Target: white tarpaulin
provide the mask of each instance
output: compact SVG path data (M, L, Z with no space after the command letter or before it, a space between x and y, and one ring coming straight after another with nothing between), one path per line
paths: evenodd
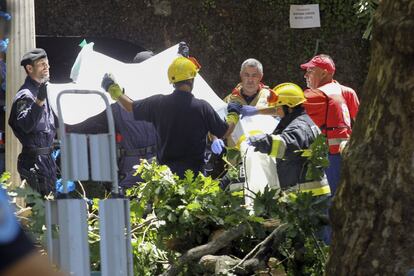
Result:
M231 136L232 141L233 140L234 144L238 146L250 136L264 133L269 134L273 132L276 127L278 123L277 119L269 115L255 115L257 116L246 117L242 118L235 128Z
M106 72L110 72L114 74L117 82L125 89L125 93L133 100L139 100L157 94L170 94L173 90L173 86L168 82L167 72L168 68L171 63L177 56L178 44L139 64L135 64L123 63L93 50L93 43L89 43L82 48L72 68L71 77L74 83L58 84L48 84L48 96L52 107L57 115L57 105L56 100L59 93L65 90L95 90L104 92L101 86L102 78ZM105 109L104 103L97 95L77 95L70 94L62 96L61 103L64 122L68 124L75 124L101 112ZM210 103L219 114L223 117L226 105L215 93L203 78L198 74L195 79L195 83L193 93L196 98L203 99ZM111 103L114 101L107 95Z
M253 148L248 145L246 141L249 136L261 134L272 134L279 121L274 117L267 115L255 115L257 116L248 117L241 119L232 135L232 138L240 148L241 153L245 170L245 205L252 205L253 203L254 194L258 192L263 192L265 187L268 186L271 188L276 189L280 188L276 165L276 159L260 152L255 152Z

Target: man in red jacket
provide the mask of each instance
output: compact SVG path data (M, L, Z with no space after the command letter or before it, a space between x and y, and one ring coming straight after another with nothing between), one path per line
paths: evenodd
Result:
M331 57L327 55L321 54L314 57L308 62L301 65L302 69L306 70L305 77L308 89L304 91L307 102L303 103L308 114L312 119L321 129L326 136L329 147L329 156L330 166L327 168L326 173L332 194L334 195L340 179L341 157L339 150L340 144L349 140L352 130L352 125L355 120L359 106L359 100L354 90L348 87L342 85L333 79L335 71L335 65Z

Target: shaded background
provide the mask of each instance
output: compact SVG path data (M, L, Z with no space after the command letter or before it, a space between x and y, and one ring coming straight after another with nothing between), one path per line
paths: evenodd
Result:
M102 52L98 47L105 48L106 54L116 57L116 51L127 52L121 44L105 42L116 39L124 41L125 45L135 45L131 51L146 49L158 52L181 41L186 41L190 46L191 54L197 57L202 66L201 74L220 97L227 95L239 81L240 64L247 58L254 57L264 64L264 82L272 87L281 82L292 81L304 87L305 82L299 65L312 57L318 44L318 53L326 53L333 57L337 66L336 79L343 84L353 87L360 94L367 73L369 54L369 42L361 38L368 22L356 15L355 0L344 1L334 0L307 1L243 0L216 1L212 0L190 0L186 1L170 0L106 0L96 1L80 0L66 1L43 0L35 2L36 16L36 33L41 37L51 37L74 36L68 51L62 51L63 47L44 40L37 45L47 48L49 53L53 47L61 49L50 56L53 68L51 70L52 76L58 65L59 56L63 56L62 61L72 65L79 49L77 45L83 38L104 39L94 48ZM305 29L289 29L289 4L315 4L320 4L321 28ZM126 59L131 54L125 54Z

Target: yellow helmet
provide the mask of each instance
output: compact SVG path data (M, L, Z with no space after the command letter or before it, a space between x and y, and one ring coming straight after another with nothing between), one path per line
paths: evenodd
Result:
M269 96L268 101L269 106L281 106L285 105L289 107L294 107L303 103L306 101L303 90L297 85L293 83L282 83L273 88L273 93Z
M195 77L201 66L198 63L194 58L178 57L171 64L168 69L168 76L170 83L174 83L195 78Z

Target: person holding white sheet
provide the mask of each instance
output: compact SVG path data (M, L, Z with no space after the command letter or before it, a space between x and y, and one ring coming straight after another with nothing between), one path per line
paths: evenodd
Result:
M156 156L157 133L152 123L140 120L135 120L132 113L128 112L118 103L113 103L111 107L114 120L116 135L116 140L118 148L118 168L119 184L123 189L127 189L137 184L142 179L137 175L135 175L135 170L133 166L140 163L140 159L145 159L150 160ZM101 133L108 132L107 120L105 110L103 112L75 125L67 125L65 129L69 132L80 133ZM154 55L152 51L141 51L135 56L133 62L138 63L142 62L150 58Z
M261 81L263 77L263 65L257 59L249 58L242 63L240 71L240 75L241 81L224 100L227 103L238 103L243 106L243 111L244 109L246 114L246 108L251 107L267 107L267 99L271 94L269 87L263 84ZM216 137L212 137L212 145L211 147L214 154L221 154L224 147L224 142ZM227 142L229 146L235 146L232 141L228 140ZM253 113L248 115L255 115ZM275 115L270 113L269 113L269 115Z
M186 170L190 169L196 174L202 171L204 163L204 155L207 133L209 132L219 137L225 137L230 134L238 120L241 106L234 104L228 106L227 122L223 121L207 101L194 98L192 92L195 78L200 68L198 63L193 57L188 57L188 49L180 45L179 52L182 56L176 58L168 68L168 79L175 89L171 95L156 95L137 101L133 101L125 95L123 90L111 74L105 74L101 86L110 94L112 98L120 103L127 111L132 112L136 120L144 120L153 123L158 134L157 151L157 158L159 163L169 166L171 170L182 178Z
M277 158L277 172L279 176L280 188L284 190L312 192L314 196L326 195L330 195L330 188L325 177L310 180L306 178L308 163L307 158L302 156L302 151L308 149L320 133L318 126L312 120L306 112L303 106L306 99L301 88L295 84L291 83L284 83L277 86L273 89L274 93L272 99L269 103L276 111L281 120L272 135L264 134L253 136L248 139L251 146L255 147L255 151L261 152ZM324 176L323 170L321 173Z

